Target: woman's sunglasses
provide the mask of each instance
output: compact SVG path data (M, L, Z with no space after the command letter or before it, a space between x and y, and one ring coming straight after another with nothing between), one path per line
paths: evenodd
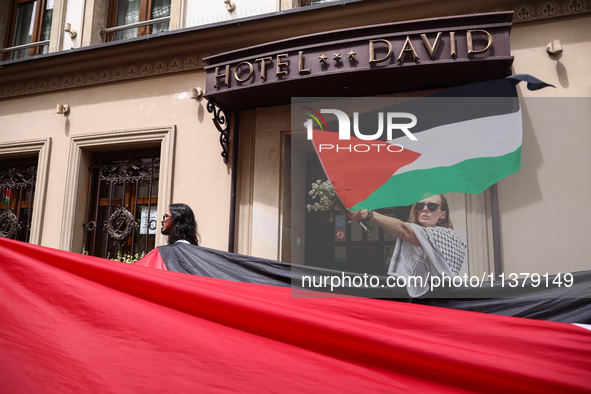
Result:
M417 211L422 211L426 205L429 211L433 212L437 210L440 206L439 204L430 202L428 203L419 202L415 204L415 206Z

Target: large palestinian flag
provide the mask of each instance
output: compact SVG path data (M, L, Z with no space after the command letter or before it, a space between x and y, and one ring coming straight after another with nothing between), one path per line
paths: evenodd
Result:
M376 299L293 297L289 288L209 278L100 259L0 238L0 393L288 393L505 392L560 393L589 392L591 353L591 331L578 325L470 312Z
M549 85L528 75L517 75L507 78L468 85L400 104L379 108L357 115L357 120L351 115L351 125L358 130L361 136L352 133L349 140L339 139L339 123L327 121L317 122L313 134L313 144L327 175L346 208L354 210L408 205L432 195L451 192L480 193L493 184L519 170L521 163L522 119L515 86L521 81L527 81L529 90L536 90ZM405 135L402 131L387 133L388 124L393 122L383 119L390 114L413 114L417 124L406 129L412 135ZM383 132L378 140L368 140L366 136L382 128ZM392 118L396 124L413 124L401 115ZM321 111L315 111L317 118L332 120L331 115L323 116ZM378 121L382 117L381 127Z

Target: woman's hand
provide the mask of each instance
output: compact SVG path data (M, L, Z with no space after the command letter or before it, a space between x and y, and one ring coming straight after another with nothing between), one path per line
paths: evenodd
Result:
M358 221L367 219L369 217L372 223L376 224L394 237L402 239L414 245L421 246L412 228L409 224L403 222L399 219L383 215L377 212L366 210L368 209L362 209L354 212L348 212L348 216L351 220Z
M369 214L369 211L366 209L361 209L361 210L353 212L349 211L348 213L348 217L352 220L356 221L363 220L367 218Z

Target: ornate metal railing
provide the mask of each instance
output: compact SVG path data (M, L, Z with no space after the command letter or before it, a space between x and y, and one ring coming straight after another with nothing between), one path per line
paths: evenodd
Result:
M19 162L8 165L0 165L0 236L23 241L28 242L30 235L37 166L35 161L23 162Z
M94 165L90 168L91 172L89 186L89 201L86 221L83 225L85 229L84 245L90 254L97 256L109 258L116 257L117 253L134 254L147 253L154 245L154 239L157 226L156 214L159 164L158 151L150 154L122 156L97 157Z

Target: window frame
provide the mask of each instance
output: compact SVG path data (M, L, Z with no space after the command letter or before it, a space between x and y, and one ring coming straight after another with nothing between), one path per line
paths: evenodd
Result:
M30 231L32 216L32 212L34 212L35 192L34 187L37 173L38 159L36 156L27 156L21 157L12 157L4 158L0 157L0 177L7 176L8 180L4 181L0 184L0 211L3 216L6 212L13 217L4 217L9 221L16 219L15 227L11 224L9 233L0 234L0 236L24 242L28 242L30 235ZM13 183L18 176L18 185Z
M68 160L65 193L59 245L60 249L70 251L81 252L82 242L80 224L84 221L87 199L82 196L87 192L88 186L83 174L85 166L84 157L84 152L123 148L136 149L140 147L145 147L152 143L160 144L160 167L158 193L157 217L161 217L171 203L174 154L176 125L96 133L71 136ZM157 232L155 246L166 245L165 236Z
M91 255L106 258L113 258L118 252L133 255L147 254L154 246L150 247L149 244L155 240L150 241L148 230L144 238L139 227L138 207L146 206L157 209L158 203L157 187L151 187L154 182L158 183L160 164L160 148L140 148L103 152L93 152L91 160L92 164L89 168L90 181L87 202L87 212L84 227L85 236L84 243L86 252ZM143 164L137 160L152 157L150 164L142 163L151 168L149 190L152 194L148 196L138 196L138 188L147 180L143 175L141 181L135 179L137 175L130 177L117 175L117 181L112 182L113 188L108 188L108 181L100 178L101 168L115 168L137 166L142 167ZM99 218L103 217L105 223L111 220L112 213L119 218L125 218L130 212L133 216L134 222L138 222L138 227L131 229L128 235L121 235L116 231L112 234L102 226L103 221ZM144 250L139 250L142 236L145 241ZM113 235L119 235L125 238L112 238ZM100 193L108 191L108 197ZM118 214L119 208L126 213ZM113 160L119 161L119 165L114 162L108 163ZM123 198L117 193L123 191ZM109 209L105 218L105 208ZM126 231L130 227L124 226Z
M107 27L111 28L125 25L117 25L117 8L119 0L108 0L108 6ZM137 22L145 22L151 20L151 16L153 7L153 0L140 0L139 21ZM145 26L137 27L137 37L143 36L151 34L152 25ZM116 36L117 32L113 32L106 34L105 41L109 42L112 41L117 41ZM169 22L169 30L170 28L170 20ZM171 7L172 5L172 0L171 1Z
M32 213L30 234L28 242L31 244L40 245L41 239L41 230L46 198L46 190L48 174L51 145L51 137L45 138L17 141L5 143L0 143L0 156L4 157L8 157L16 155L37 155L38 164L37 165L37 172L35 186L35 208Z
M11 0L9 13L10 17L8 24L7 23L8 29L5 39L5 43L4 47L7 48L14 46L13 42L16 32L17 16L19 5L30 2L37 2L37 6L33 18L32 17L34 26L30 43L40 42L43 29L43 22L45 10L47 4L47 0ZM37 46L28 49L28 56L32 56L40 54L43 46ZM14 52L6 52L0 60L7 60L12 58Z

